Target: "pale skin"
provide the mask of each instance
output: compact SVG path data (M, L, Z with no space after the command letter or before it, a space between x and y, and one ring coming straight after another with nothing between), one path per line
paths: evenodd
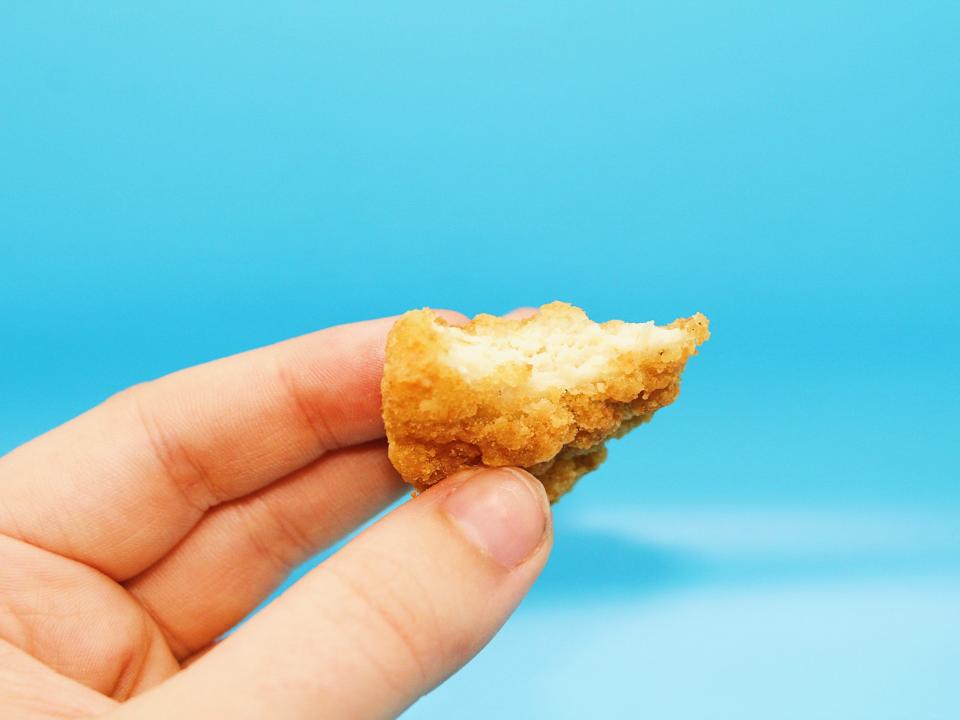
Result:
M550 510L540 483L519 469L486 470L451 477L395 509L297 582L292 588L223 640L223 635L256 608L295 566L347 534L409 491L387 461L378 390L389 318L336 327L176 373L120 392L95 408L0 458L0 718L392 718L467 662L502 625L541 571L552 544Z

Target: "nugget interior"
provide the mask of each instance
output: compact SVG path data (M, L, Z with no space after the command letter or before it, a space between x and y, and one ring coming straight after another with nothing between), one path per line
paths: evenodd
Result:
M408 312L396 323L388 338L382 387L384 416L391 460L403 478L420 491L462 468L479 465L524 467L542 480L552 501L570 489L579 477L598 466L605 456L604 440L624 433L649 419L656 410L674 401L679 391L679 379L686 361L709 336L707 320L700 314L660 327L649 323L593 322L578 308L558 302L543 306L535 316L520 320L481 315L462 327L451 326L429 309Z
M514 363L529 366L530 375L527 381L533 390L542 391L558 387L573 392L581 384L601 381L610 372L612 360L619 354L629 351L650 355L683 340L684 334L679 328L659 328L651 322L634 324L615 322L602 325L592 322L585 315L573 317L565 313L546 312L540 322L523 323L513 331L504 333L498 325L482 326L476 332L453 326L444 327L440 332L446 335L447 345L444 361L471 383L497 374L503 367Z

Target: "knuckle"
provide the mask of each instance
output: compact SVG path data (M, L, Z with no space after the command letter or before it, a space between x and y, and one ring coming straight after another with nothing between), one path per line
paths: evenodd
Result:
M276 511L266 499L255 493L233 506L248 542L257 557L266 560L284 573L307 558L316 550L310 538L281 513Z
M440 627L430 595L413 574L404 572L396 566L395 558L367 557L363 565L363 575L358 577L354 571L334 567L334 576L353 602L358 621L373 629L374 645L364 651L389 683L409 691L410 686L425 690L440 671L440 664L445 656Z
M124 390L109 400L127 406L142 431L146 445L161 474L177 489L189 505L202 513L223 499L205 466L178 433L170 429L168 423L159 417L151 400L155 386L151 383L144 383Z
M322 452L343 446L334 428L318 405L310 399L309 394L302 383L291 369L285 357L279 351L273 354L273 370L277 384L285 395L294 416L298 417L303 427L314 436L317 447Z

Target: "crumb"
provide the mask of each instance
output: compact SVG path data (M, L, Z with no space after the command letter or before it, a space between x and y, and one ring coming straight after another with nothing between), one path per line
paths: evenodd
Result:
M651 322L633 324L615 320L599 324L591 321L581 309L559 301L542 306L536 315L520 320L480 314L464 326L451 325L429 309L410 311L397 320L388 337L382 386L383 408L390 460L404 479L420 491L458 471L473 466L522 466L542 481L552 503L569 490L580 477L600 465L606 457L605 440L622 435L650 419L655 412L676 399L685 362L709 336L707 319L700 313L659 328Z

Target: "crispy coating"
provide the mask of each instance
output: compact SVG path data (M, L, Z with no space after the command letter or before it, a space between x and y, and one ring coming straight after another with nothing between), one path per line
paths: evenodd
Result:
M420 491L455 472L475 465L524 467L543 482L552 503L568 491L581 476L599 466L606 457L605 440L622 435L650 419L655 412L676 399L685 362L709 336L707 319L700 314L673 322L664 329L612 321L598 325L587 318L582 309L558 301L543 306L536 315L522 320L479 315L463 327L452 326L429 309L410 311L397 320L388 337L382 386L383 408L390 460L404 479Z

